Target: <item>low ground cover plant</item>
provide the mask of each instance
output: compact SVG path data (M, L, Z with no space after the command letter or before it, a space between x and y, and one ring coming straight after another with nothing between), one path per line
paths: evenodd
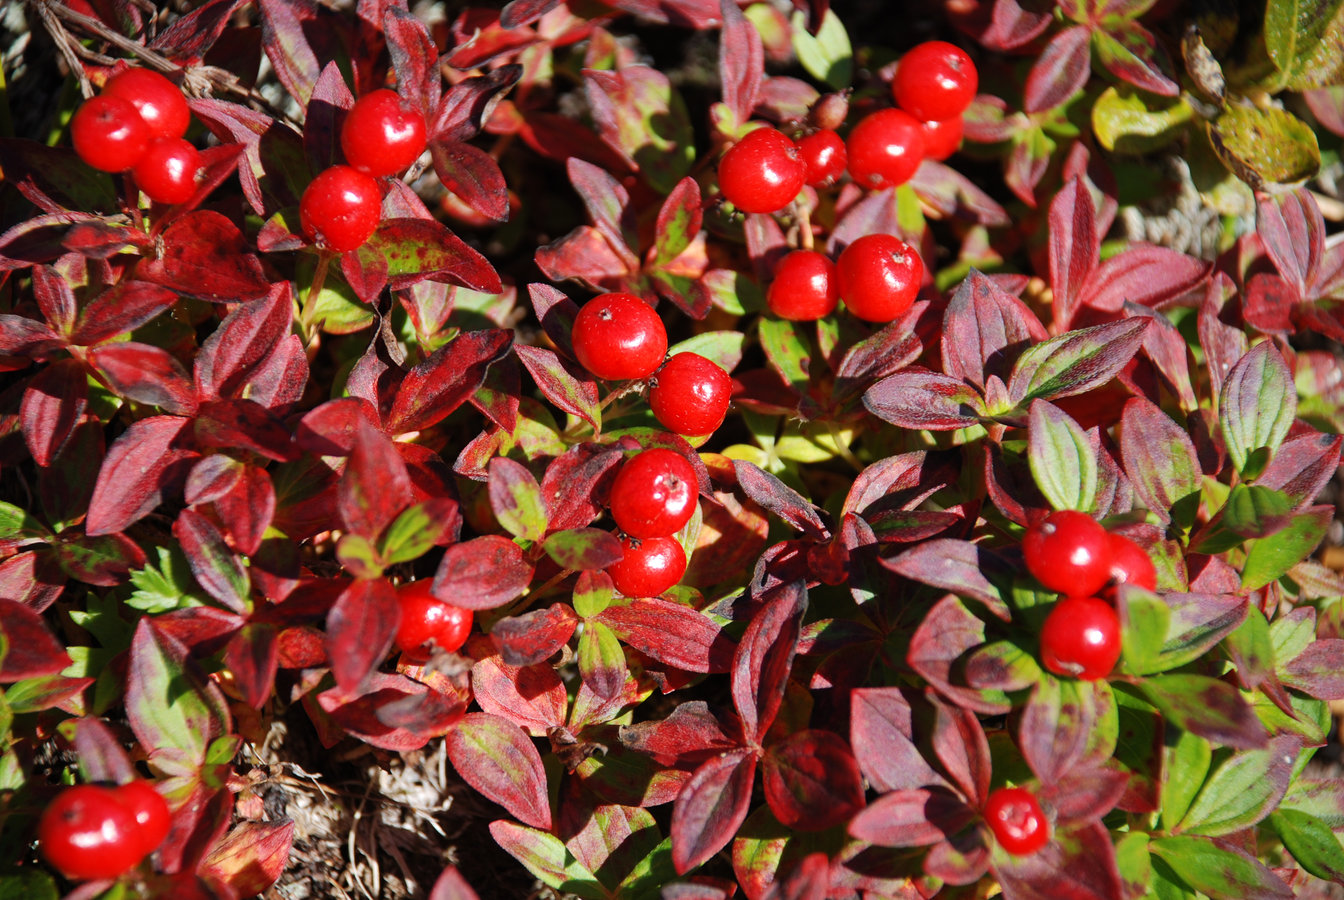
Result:
M523 882L551 894L603 899L1318 897L1344 880L1344 789L1319 763L1344 694L1344 579L1319 559L1341 452L1339 136L1344 133L1340 0L1190 5L963 0L902 10L831 7L824 0L514 0L502 5L210 1L31 0L6 14L32 27L7 55L0 125L0 896L146 898L291 896L300 833L262 784L287 766L321 786L323 762L367 755L383 771L442 752L467 817L456 834L488 834ZM459 899L520 893L481 873L470 853L431 856L365 894ZM329 753L313 773L283 755L295 733Z

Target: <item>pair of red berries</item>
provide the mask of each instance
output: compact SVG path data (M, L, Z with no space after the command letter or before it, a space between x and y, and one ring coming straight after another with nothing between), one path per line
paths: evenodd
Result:
M811 321L830 314L841 298L852 315L869 322L890 322L911 308L924 276L923 262L917 251L895 236L887 234L863 235L846 246L835 263L818 251L794 250L781 260L766 296L770 310L782 318L798 321Z
M166 801L147 781L137 779L114 787L88 784L66 788L43 812L38 822L37 836L42 854L49 863L73 881L117 878L138 865L163 842L171 828L171 817Z
M464 645L471 631L473 620L473 611L446 603L432 593L432 579L427 578L404 584L397 590L401 616L394 640L399 649L409 656L422 657L428 644L432 644L445 652L455 652Z
M419 158L427 144L425 118L391 89L378 89L360 98L348 112L342 126L340 140L347 164L333 166L320 173L305 190L300 202L300 224L305 236L331 251L348 252L362 246L376 229L381 219L382 190L376 178L402 172Z
M1045 587L1065 595L1045 619L1040 636L1042 661L1049 671L1086 680L1097 680L1110 674L1122 651L1119 617L1111 604L1097 596L1111 585L1131 584L1153 591L1156 587L1156 569L1144 549L1122 535L1109 533L1089 515L1076 511L1056 511L1027 530L1022 547L1027 570Z
M623 559L605 569L617 590L628 597L648 597L662 594L682 579L688 560L679 541L673 536L689 522L696 508L698 494L696 474L689 461L678 452L665 448L650 448L635 455L625 462L612 484L609 502L611 515L622 532Z
M820 129L794 141L774 127L762 126L748 133L725 152L718 169L720 188L725 198L742 212L767 214L780 211L795 199L804 185L820 188L834 184L847 170L847 152L845 143L833 129Z
M190 110L179 88L162 75L146 69L128 68L108 79L101 93L82 104L71 119L70 128L75 151L84 162L99 171L118 172L130 170L137 186L154 202L169 204L185 203L196 192L195 178L201 164L199 151L183 138L190 123Z
M658 421L670 430L682 435L697 436L711 434L726 417L733 381L719 365L697 353L683 352L665 360L668 345L665 327L657 313L637 295L615 291L594 297L578 311L570 336L576 358L585 369L603 380L650 379L649 403Z
M939 40L918 44L901 59L892 86L892 95L899 108L881 110L865 117L851 131L847 141L849 173L856 183L868 188L881 189L905 183L915 173L923 159L945 160L960 144L963 132L962 115L974 98L978 87L978 72L970 56L954 45Z

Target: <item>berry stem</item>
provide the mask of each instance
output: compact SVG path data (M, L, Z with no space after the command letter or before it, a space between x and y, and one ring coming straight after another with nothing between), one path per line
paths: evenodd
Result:
M795 199L793 206L794 217L798 231L799 245L800 249L811 251L814 249L814 238L810 218L810 209L807 203Z
M319 250L316 265L308 288L304 293L301 306L300 321L304 342L306 347L314 343L317 336L312 319L318 298L322 291L330 262L334 254L330 250Z

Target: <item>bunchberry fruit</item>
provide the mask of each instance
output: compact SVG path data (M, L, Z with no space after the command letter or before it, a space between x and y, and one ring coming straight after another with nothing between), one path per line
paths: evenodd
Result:
M1110 555L1110 580L1114 585L1125 584L1136 585L1150 591L1156 590L1156 569L1148 553L1136 543L1123 535L1112 533L1108 535Z
M865 116L851 131L846 142L849 172L855 183L865 188L884 189L902 184L909 180L918 168L925 154L924 137L921 121L900 109L883 109Z
M406 654L415 654L431 641L444 651L455 652L464 645L472 629L473 611L446 603L431 593L432 579L425 578L399 586L397 594L401 615L395 638L397 646Z
M623 292L612 292L595 297L583 306L576 317L571 335L575 355L582 366L598 378L613 380L645 378L653 374L662 363L667 351L666 329L656 311L636 295Z
M823 129L798 139L797 145L806 168L806 184L813 187L824 187L834 184L846 171L848 158L844 141L834 130Z
M803 186L807 175L807 167L795 143L776 129L766 126L751 131L725 152L718 167L719 184L724 197L741 211L749 213L771 213L779 211L793 201Z
M200 154L193 145L181 138L163 138L152 141L133 169L133 176L138 187L152 200L158 203L171 204L183 203L192 197L196 190L195 176L201 165Z
M100 96L114 96L131 102L148 128L150 139L181 139L190 125L190 109L180 89L160 73L148 69L129 68L110 78L104 86Z
M698 485L695 472L689 461L679 453L667 448L656 447L642 451L626 461L612 482L609 503L612 516L621 530L631 537L644 538L668 536L678 531L690 520L697 505Z
M172 819L166 800L148 781L138 778L113 788L117 798L131 813L136 825L136 836L140 844L140 854L142 858L157 850L171 829Z
M824 253L808 250L795 250L784 256L775 269L774 278L766 292L767 305L774 314L782 318L797 321L811 321L830 314L836 307L839 296L839 285L835 264Z
M732 391L732 378L718 364L696 353L684 352L671 356L657 373L647 397L655 416L664 427L679 434L695 436L711 434L722 423L726 415Z
M960 147L964 130L963 120L959 117L945 120L931 120L920 123L923 131L926 158L938 161L946 160Z
M1049 824L1034 793L1024 787L1003 787L993 791L986 801L984 816L998 845L1013 855L1026 855L1036 853L1049 842L1050 836Z
M929 41L912 48L900 61L892 87L893 97L899 106L921 121L950 119L962 115L975 96L978 88L978 72L970 57L957 46L942 41Z
M1046 588L1069 596L1091 597L1101 590L1110 577L1111 555L1109 535L1090 515L1074 510L1055 511L1029 528L1023 538L1022 549L1027 570Z
M63 790L42 813L37 826L37 836L42 854L47 861L69 878L76 880L108 879L120 876L138 864L145 856L134 813L119 797L114 788L83 783Z
M619 592L628 597L654 597L662 594L680 581L685 572L687 561L683 548L674 537L666 536L638 539L627 537L621 538L624 554L622 559L605 570Z
M1045 619L1040 634L1041 659L1045 668L1053 673L1089 681L1101 679L1110 674L1121 654L1121 633L1117 614L1111 605L1095 597L1066 597L1058 602Z
M333 166L320 173L305 190L300 201L300 223L305 236L327 249L343 252L354 250L364 244L376 229L381 217L381 191L375 178L348 166Z
M384 88L370 92L359 99L348 112L341 129L341 145L347 162L355 168L374 176L390 175L406 169L419 157L426 147L426 127L423 115L392 90Z
M150 129L130 102L122 98L105 94L101 94L86 101L77 109L70 122L71 138L76 153L89 166L104 172L121 172L132 168L144 154L151 138Z
M842 251L836 263L836 275L839 294L847 309L858 318L872 322L889 322L903 314L911 307L918 292L924 272L922 260L916 250L895 236L887 234L872 234L858 237Z

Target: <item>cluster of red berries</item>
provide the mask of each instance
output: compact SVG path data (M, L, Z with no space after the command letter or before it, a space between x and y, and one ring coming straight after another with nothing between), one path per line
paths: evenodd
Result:
M164 841L171 829L171 817L166 801L147 781L136 779L114 787L88 784L67 788L44 810L38 824L37 836L42 854L48 862L73 881L117 878L137 866Z
M423 114L409 105L395 91L383 88L362 96L348 112L342 126L340 138L346 164L331 166L319 174L304 191L300 203L300 225L304 235L324 248L339 252L355 250L366 242L380 223L383 191L377 179L403 171L417 160L426 147L426 126Z
M581 308L572 327L571 339L576 360L593 375L605 380L649 379L648 400L656 418L666 429L685 436L709 435L722 423L727 413L733 383L727 372L711 360L693 352L682 352L667 358L667 334L661 318L647 303L632 293L614 292L596 296Z
M426 650L431 644L446 652L455 652L464 645L472 629L473 615L471 610L455 606L440 599L431 592L433 579L425 578L401 585L398 590L400 617L395 639L396 646L407 656L418 660L427 657Z
M696 474L689 461L678 452L665 448L652 448L640 452L625 462L612 483L608 509L622 533L623 559L605 569L617 590L629 597L659 596L681 580L688 563L684 550L674 535L689 522L696 508L698 495Z
M201 166L200 153L184 137L190 123L190 110L180 89L160 73L145 69L127 68L107 80L101 93L80 105L69 123L73 145L80 158L93 168L108 172L130 171L138 187L155 203L178 204L190 199L196 189L196 176Z
M1089 515L1075 510L1056 511L1026 531L1022 547L1027 570L1045 587L1063 595L1044 621L1040 636L1041 662L1053 673L1091 681L1109 676L1121 653L1120 622L1112 603L1098 595L1110 592L1110 585L1131 584L1153 591L1156 586L1156 569L1146 551L1121 534L1109 533Z
M899 238L889 234L872 234L859 237L843 249L835 262L819 251L803 249L792 251L783 257L766 292L767 305L776 316L795 321L812 321L830 314L842 298L850 314L866 321L883 323L897 319L912 306L924 276L924 267L918 251Z

